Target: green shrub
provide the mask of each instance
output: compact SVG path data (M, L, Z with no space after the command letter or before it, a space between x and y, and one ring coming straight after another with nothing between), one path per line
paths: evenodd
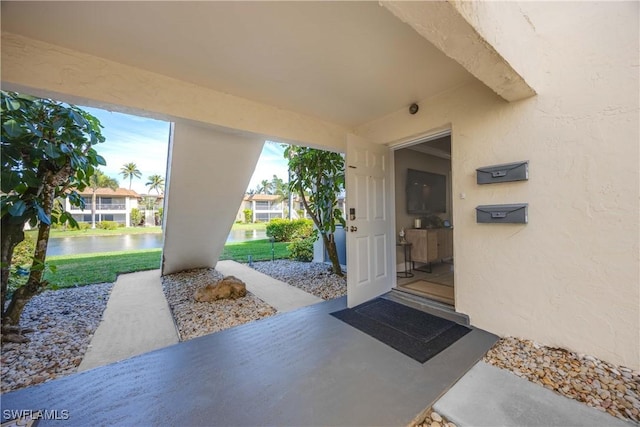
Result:
M81 230L86 230L90 228L91 228L91 224L86 222L79 222L78 224L78 228Z
M284 238L286 237L290 227L290 221L282 219L272 219L266 227L266 232L267 236L274 239L276 242L288 241Z
M253 213L251 209L244 209L243 212L244 218L244 222L247 223L251 223L252 221Z
M163 207L159 207L157 211L154 216L155 224L156 225L162 225L163 219Z
M14 249L11 268L7 288L8 295L12 295L15 290L26 283L29 274L20 274L19 271L25 273L30 269L35 248L35 239L31 233L25 233L25 237L23 241L18 244Z
M114 221L102 221L97 224L97 228L108 230L114 230L118 228L118 223Z
M309 262L313 260L314 245L315 239L314 237L309 237L302 239L298 239L289 244L287 248L290 253L290 258L298 261Z
M313 221L310 219L299 219L292 222L295 224L294 238L302 238L302 239L310 237L316 237L314 232L315 230Z
M131 225L135 227L140 226L142 221L143 216L141 211L137 208L132 208L131 211L130 215Z
M299 239L307 238L313 234L313 222L308 219L289 220L287 219L272 219L266 227L266 233L268 237L273 237L275 241L280 242L284 241L289 242Z
M12 267L19 267L21 266L27 268L32 264L32 258L34 254L35 248L35 237L30 233L25 233L24 240L17 245L14 249L12 260Z

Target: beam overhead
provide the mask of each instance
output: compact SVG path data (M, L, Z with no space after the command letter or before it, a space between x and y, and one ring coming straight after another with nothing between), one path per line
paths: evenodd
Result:
M479 29L465 17L470 11L463 5L448 1L404 2L390 1L382 1L381 5L387 9L398 18L410 26L449 57L455 60L469 72L504 99L510 102L521 100L536 95L535 91L525 79L499 51L483 37ZM482 21L476 20L476 24Z

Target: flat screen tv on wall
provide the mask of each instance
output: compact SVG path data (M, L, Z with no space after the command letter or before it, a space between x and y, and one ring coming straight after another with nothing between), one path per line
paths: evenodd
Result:
M411 169L407 169L407 176L406 190L407 202L407 213L412 214L425 214L446 213L446 195L447 191L446 182L446 176L439 174Z

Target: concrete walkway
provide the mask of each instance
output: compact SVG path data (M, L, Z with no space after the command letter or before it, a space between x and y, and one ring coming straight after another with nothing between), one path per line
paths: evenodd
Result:
M83 371L115 362L137 355L178 343L178 336L171 312L162 289L159 270L146 271L120 275L113 288L100 324L95 332L84 358L79 366L77 371Z
M541 426L630 427L634 425L572 399L568 398L506 371L479 361L475 366L464 375L447 393L434 404L434 410L447 418L458 426L513 426L534 427Z
M120 275L114 286L101 321L92 339L84 358L77 370L82 371L116 362L177 343L179 340L173 317L162 289L160 270L147 271ZM321 302L322 299L259 272L249 267L233 261L219 261L216 268L221 274L237 276L246 283L247 290L273 307L279 312L285 312Z
M293 286L259 272L249 267L234 261L226 260L228 261L219 261L216 266L216 270L225 275L233 275L246 283L247 290L265 302L273 307L279 312L286 312L324 301L322 299Z
M361 384L358 390L366 390L367 401L371 400L371 392L391 383L405 367L412 373L398 381L398 389L380 394L380 402L369 406L366 412L375 412L374 408L387 406L389 397L402 394L399 390L412 389L408 395L394 401L394 418L386 420L392 424L406 424L408 420L402 418L435 401L433 409L459 426L566 426L570 425L623 427L633 425L551 391L483 362L478 362L467 372L474 362L469 355L479 348L482 355L495 341L496 337L476 329L427 364L418 364L386 346L325 314L343 307L344 299L330 301L295 313L208 336L202 340L194 340L147 355L149 360L130 357L178 343L178 337L171 313L162 289L159 270L120 275L113 289L101 322L78 370L82 371L126 359L130 360L95 373L101 377L100 384L112 381L115 389L127 388L128 381L117 381L130 377L130 372L146 372L152 379L153 387L143 381L146 392L135 397L143 402L135 411L124 411L125 419L142 410L147 416L171 405L177 398L173 391L175 384L157 389L158 381L166 376L166 366L172 363L176 352L191 357L204 347L207 361L213 348L224 348L227 353L235 345L241 345L236 351L242 355L248 341L253 342L251 348L265 346L247 383L255 392L255 381L266 376L281 381L301 359L308 362L303 370L275 389L297 403L275 411L264 408L245 420L233 406L208 402L205 408L221 420L216 424L253 424L257 418L268 423L355 424L368 424L390 414L386 410L372 418L354 418L353 411L336 410L346 405L333 405L340 400L348 401L362 393L346 392L353 383L368 378L375 372L390 370L390 376L375 386ZM319 298L233 261L220 261L215 268L224 275L234 275L245 282L249 291L282 313L324 301ZM197 385L202 375L214 375L218 369L201 370L202 361L195 363L180 363L174 367L170 377L181 377L180 395L194 387L195 396L201 396ZM306 396L305 404L296 401L302 390L318 388L318 381L314 380L313 387L299 387L308 375L329 379L326 390ZM84 377L46 383L42 391L51 389L56 400L61 396L58 384L85 387L93 382ZM309 331L311 325L322 325L331 331L323 343L336 341L336 347L330 351L323 347L317 347L318 337ZM246 374L232 370L237 364L234 358L228 368L233 381L225 386L226 393L238 386L238 396L248 393L236 380ZM123 401L117 399L103 407L92 408L91 417L100 412L106 421ZM35 397L27 391L8 394L16 399L17 407L23 407ZM266 358L272 366L283 361L280 374L274 375L264 368ZM290 409L326 405L314 415ZM213 346L203 345L211 341L224 340L239 334L245 337ZM339 357L340 363L335 363L335 355L340 355L352 347L357 350L349 357ZM374 369L356 368L352 363L365 364L374 362L380 357ZM156 396L161 390L165 405L157 403ZM80 412L87 402L81 399L75 411ZM204 408L193 408L184 417L200 412ZM220 379L210 378L202 384L216 384ZM309 356L290 360L290 356L301 353ZM441 393L460 376L464 375L445 393ZM407 397L415 395L420 397L414 402ZM316 360L319 354L332 357ZM288 350L277 356L280 347ZM338 399L334 398L336 393L345 395ZM204 421L191 419L196 425ZM293 334L291 328L302 328ZM402 407L411 401L413 407ZM207 418L206 425L215 418ZM40 406L47 407L44 399Z
M63 426L258 426L404 426L459 378L491 347L497 338L490 333L475 329L424 364L422 364L328 314L346 308L346 298L342 297L217 332L108 365L2 395L0 415L8 417L12 410L29 409L68 410L69 418ZM61 425L60 421L41 419L38 427Z

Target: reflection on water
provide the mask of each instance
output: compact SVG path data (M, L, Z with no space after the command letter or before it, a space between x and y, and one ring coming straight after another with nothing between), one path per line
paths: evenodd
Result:
M229 243L234 242L238 242L248 240L252 240L265 239L267 238L265 230L257 230L231 230L226 242Z
M47 255L50 256L119 251L161 248L162 246L163 237L161 233L150 233L146 234L132 234L108 236L86 236L55 238L51 238L48 244ZM232 230L227 238L226 243L250 240L266 239L266 230Z

